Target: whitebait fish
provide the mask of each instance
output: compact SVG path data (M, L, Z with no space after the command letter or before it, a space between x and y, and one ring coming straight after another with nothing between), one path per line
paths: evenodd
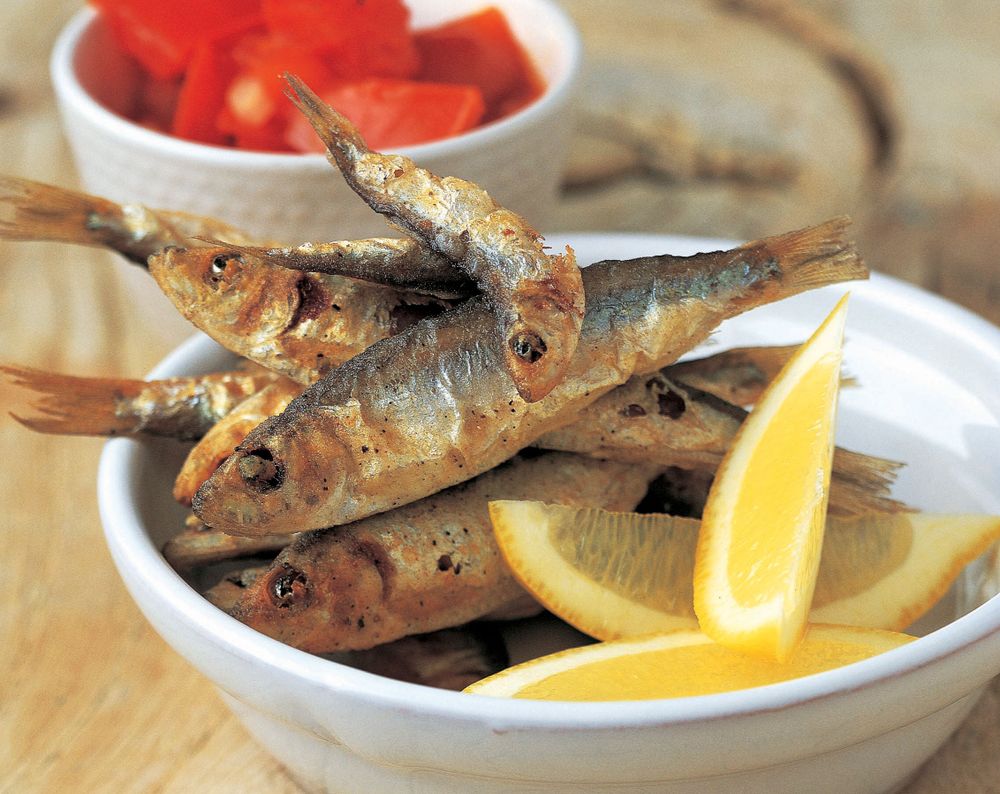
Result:
M498 357L495 322L488 306L478 297L377 344L330 373L290 403L283 413L260 424L197 492L192 506L206 524L233 534L253 535L300 531L341 524L411 502L494 467L544 434L567 424L585 407L635 374L658 370L706 339L722 320L750 309L819 286L868 276L852 244L845 241L846 219L838 219L819 226L743 245L733 250L686 257L665 256L599 263L584 269L588 307L581 340L566 379L544 399L530 404L517 395Z

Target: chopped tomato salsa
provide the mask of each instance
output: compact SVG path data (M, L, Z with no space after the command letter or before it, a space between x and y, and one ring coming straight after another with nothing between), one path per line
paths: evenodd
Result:
M178 137L203 143L266 151L322 152L322 143L284 95L283 72L295 73L330 104L352 120L373 149L394 148L447 138L508 115L537 98L545 87L500 10L491 7L427 30L411 30L409 9L398 0L170 0L90 0L103 16L122 50L134 59L144 78L134 120Z
M493 6L482 11L415 34L416 45L420 58L422 79L450 83L470 83L479 87L489 109L486 121L507 115L540 95L543 86L540 78L521 48L502 13Z

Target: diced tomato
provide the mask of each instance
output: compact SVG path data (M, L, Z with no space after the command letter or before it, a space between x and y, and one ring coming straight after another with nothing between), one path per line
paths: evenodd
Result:
M181 88L171 127L172 133L180 137L209 144L224 145L232 143L233 138L218 127L217 120L224 106L229 86L238 73L239 68L232 55L233 50L245 36L263 33L263 21L256 17L249 17L233 24L213 37L204 40L198 45L187 69Z
M242 149L258 151L289 151L286 135L288 120L287 115L275 114L261 124L253 124L234 116L228 107L224 107L217 119L218 127L232 137L235 146Z
M184 70L200 40L212 37L235 21L259 13L261 0L168 0L92 0L93 4L103 13L126 50L136 58L154 77L167 78L179 76Z
M329 66L337 76L350 78L366 76L411 77L417 69L418 57L409 28L409 9L399 0L262 0L263 12L269 26L274 31L284 34L301 48L321 53L326 57Z
M398 147L449 137L520 108L541 93L542 84L499 10L492 8L415 35L409 29L410 10L400 0L116 0L92 0L108 21L108 28L127 55L138 59L141 72L120 111L137 121L190 140L262 150L319 151L322 147L306 121L285 97L284 72L295 73L324 98L351 118L373 148Z
M431 83L388 79L372 78L364 80L342 83L322 93L323 100L345 115L356 125L370 147L377 149L388 149L446 138L471 129L481 120L485 107L480 89L475 86ZM305 119L296 114L289 125L287 141L296 151L323 151L322 145Z
M259 90L271 101L283 109L291 106L284 94L287 85L281 76L286 72L292 72L315 90L321 90L332 82L335 76L322 56L313 51L304 49L286 34L272 31L246 37L233 49L233 57L240 69L239 80L253 80L259 84Z
M321 90L333 82L333 76L324 59L316 53L304 49L285 34L260 28L241 38L230 50L235 72L227 76L222 106L213 116L219 133L234 140L241 147L268 151L288 148L283 137L291 114L298 112L284 94L286 85L282 78L284 71L295 73L316 90Z
M513 34L503 14L493 6L434 28L417 31L413 37L422 63L417 77L422 80L449 83L473 84L479 86L488 107L487 118L491 119L500 116L499 104L511 94L520 93L534 97L541 93L541 82L527 56Z

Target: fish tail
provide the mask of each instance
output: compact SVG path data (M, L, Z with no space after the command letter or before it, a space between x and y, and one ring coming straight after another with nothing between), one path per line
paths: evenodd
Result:
M322 141L342 172L346 175L352 170L354 161L361 155L370 152L369 148L357 129L348 119L324 102L297 75L287 72L283 75L290 88L285 90L286 95L306 118Z
M0 174L0 217L0 239L19 241L49 241L88 245L105 245L107 223L117 221L122 214L120 205L108 200L64 188Z
M908 511L913 509L890 497L890 489L903 463L860 453L837 447L834 452L831 481L830 509L833 514L860 514L874 512L893 512Z
M37 432L52 434L102 436L124 435L135 431L137 418L121 410L124 403L142 388L143 382L124 379L79 377L8 365L0 365L0 373L26 394L29 410L37 415L27 417L11 411L11 416L21 424Z
M856 452L838 447L834 454L833 464L841 477L867 487L878 493L888 493L899 471L905 465L900 462Z
M869 271L856 249L855 244L845 237L851 222L848 216L839 216L819 225L771 237L750 245L761 247L781 264L782 272L781 284L785 295L794 294L838 282L868 278Z

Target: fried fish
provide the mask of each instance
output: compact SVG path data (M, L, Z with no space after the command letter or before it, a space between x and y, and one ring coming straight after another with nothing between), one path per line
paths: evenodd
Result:
M542 400L530 404L519 397L498 358L496 323L484 299L477 297L376 344L327 375L290 403L283 413L260 424L198 491L193 503L196 513L209 525L230 533L249 535L300 531L342 524L411 502L490 469L545 434L570 423L585 407L635 374L659 370L705 339L721 321L754 307L816 287L867 276L867 270L844 236L848 221L840 218L819 226L743 245L733 250L685 257L664 256L598 263L584 269L588 307L580 342L566 379Z

